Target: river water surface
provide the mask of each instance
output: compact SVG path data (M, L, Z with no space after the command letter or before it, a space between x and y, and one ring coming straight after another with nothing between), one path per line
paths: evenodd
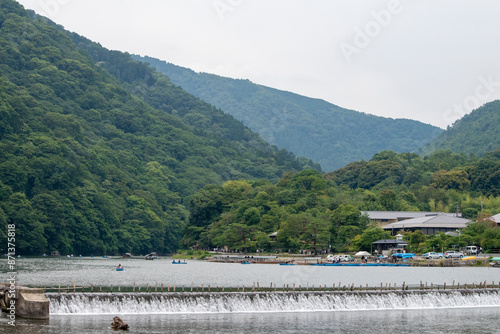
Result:
M331 267L298 265L294 266L281 266L277 264L254 264L244 265L237 263L218 263L203 261L190 261L186 264L172 264L171 258L161 258L151 261L135 258L61 258L20 258L16 263L18 284L37 287L65 285L90 286L112 286L153 285L160 284L182 286L222 286L229 287L244 286L249 287L258 282L263 287L269 287L271 283L281 286L285 284L292 285L310 286L347 284L361 285L398 284L417 285L421 283L436 284L469 284L483 282L498 282L500 278L500 269L485 267ZM0 282L7 280L7 264L5 263L0 274ZM114 270L121 263L125 271L121 272Z
M294 295L262 296L256 299L239 295L220 300L212 300L205 297L179 298L180 303L160 294L150 298L140 294L129 294L119 303L108 293L97 298L83 295L51 296L51 320L39 321L17 318L15 327L9 326L5 314L0 315L0 333L117 333L109 328L114 315L118 315L131 326L129 333L360 333L500 333L500 296L499 291L485 294L451 295L430 294L422 297L414 296L409 298L395 294L362 297L350 296ZM405 284L416 286L420 284L471 284L485 281L499 283L500 269L483 267L431 268L413 267L348 267L280 266L276 264L231 264L190 261L185 265L174 265L168 257L155 260L112 258L21 258L16 261L16 281L21 285L52 287L60 285L95 286L153 286L158 285L230 287L242 286L249 287L257 283L262 287L292 285L310 286L355 285ZM9 277L6 263L0 267L0 282L6 282ZM119 262L125 267L122 273L114 269Z

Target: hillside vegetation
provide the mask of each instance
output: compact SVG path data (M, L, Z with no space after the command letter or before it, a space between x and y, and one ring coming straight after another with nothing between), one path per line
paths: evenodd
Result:
M462 237L439 234L427 237L420 231L404 233L412 251L421 252L472 244L479 245L487 250L500 248L500 227L484 218L500 212L500 150L496 150L479 159L446 151L438 151L426 158L411 153L398 154L391 151L382 151L368 161L355 162L340 170L323 175L313 170L286 173L277 183L258 181L229 181L221 185L209 185L198 191L190 200L189 224L182 241L183 247L214 248L228 247L230 251L289 251L296 252L300 250L344 252L358 250L371 250L372 242L381 239L390 238L390 233L370 224L368 217L361 213L366 210L456 212L457 208L463 216L481 222L472 224L463 231ZM276 241L268 236L277 231Z
M189 92L227 112L261 135L268 142L293 152L297 155L307 157L319 163L325 171L332 171L342 167L353 161L364 159L368 159L376 153L385 150L391 150L399 153L416 151L427 144L443 130L436 127L416 121L405 119L393 119L376 116L342 108L322 100L310 98L252 83L248 80L238 80L205 73L197 73L189 69L177 66L154 58L134 56L134 58L149 63L170 78L172 82L184 88Z
M239 178L277 180L286 171L320 167L307 159L298 160L292 153L271 147L259 136L235 119L182 90L152 68L131 59L128 54L110 51L75 34L70 34L46 19L24 10L15 0L1 0L0 5L0 227L0 247L7 245L7 224L16 225L16 251L20 254L40 254L58 250L64 254L116 254L124 252L143 254L151 251L170 252L177 249L187 213L185 198L206 185Z
M444 149L449 149L454 152L458 153L473 154L481 156L487 152L500 148L500 100L496 100L488 103L466 115L457 121L445 131L438 136L428 145L421 150L425 154L429 154L437 150Z

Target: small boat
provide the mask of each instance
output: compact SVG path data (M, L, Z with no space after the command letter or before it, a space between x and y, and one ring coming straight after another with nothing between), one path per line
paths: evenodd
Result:
M123 266L122 268L118 268L117 266L116 271L124 271L124 270Z
M182 262L178 261L177 263L174 259L172 262L172 264L187 264L187 262L186 261Z
M252 263L248 261L245 261L241 262L241 264L248 264Z
M295 263L284 262L280 262L279 265L295 265Z
M466 257L462 257L461 260L475 260L476 258L476 256L464 256Z

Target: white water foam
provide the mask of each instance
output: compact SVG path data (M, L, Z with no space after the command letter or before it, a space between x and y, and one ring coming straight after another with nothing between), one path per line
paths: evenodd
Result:
M119 294L99 293L47 294L50 304L50 314L168 314L191 313L236 313L259 312L296 312L329 311L385 310L483 307L500 307L500 294L498 290L491 291L478 291L428 292L424 293L414 292L398 293L394 292L380 293L253 293L184 293L137 293Z

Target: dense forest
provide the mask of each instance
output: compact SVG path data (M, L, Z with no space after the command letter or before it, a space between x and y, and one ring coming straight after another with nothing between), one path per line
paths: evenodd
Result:
M232 250L324 249L331 245L334 251L365 248L373 238L384 236L383 231L370 225L362 210L456 211L457 205L464 216L482 221L489 215L500 212L500 151L493 140L491 150L483 155L459 154L446 150L431 152L426 156L377 149L378 141L390 142L393 135L402 143L399 149L411 151L428 139L434 136L436 128L405 120L388 120L345 110L320 101L247 83L248 92L235 87L241 100L256 98L275 101L276 116L255 119L278 127L283 120L293 125L280 136L309 133L309 139L316 143L326 139L326 143L309 148L337 161L343 168L323 174L319 164L268 143L240 121L185 91L149 65L135 60L128 54L107 49L23 8L14 0L0 0L0 251L6 251L8 225L16 225L16 251L20 254L42 254L57 250L64 254L143 254L153 251L169 253L181 248L207 248L227 246ZM469 227L460 242L481 244L485 249L500 248L498 228L485 221ZM313 129L308 121L314 114L329 114L332 133L343 133L346 124L352 124L345 143ZM419 249L458 241L444 236L428 237L415 235L412 239ZM355 155L364 146L373 151L366 161ZM498 102L484 106L496 122ZM333 147L343 147L347 153L337 154ZM489 126L474 129L490 134ZM276 240L271 240L268 234L278 232ZM466 130L454 125L458 134ZM289 118L288 111L300 111ZM471 135L457 139L466 142Z
M290 152L272 147L240 122L175 86L167 78L146 65L132 60L128 54L109 51L84 38L69 32L11 0L1 0L0 5L0 227L0 249L6 249L7 224L16 224L16 250L20 254L41 254L56 250L64 254L116 254L127 252L142 254L152 251L171 252L176 250L187 217L186 198L208 184L243 178L252 180L265 179L277 181L285 171L321 167L308 159L298 159Z
M340 107L319 99L310 98L252 83L248 80L238 80L205 73L197 73L191 70L149 57L134 56L134 58L148 63L169 77L172 82L184 88L189 92L229 113L262 136L268 142L293 152L299 156L304 156L320 163L324 171L332 171L342 167L353 161L371 158L375 153L385 150L391 150L399 153L416 151L426 145L437 135L443 131L439 128L413 120L385 118L346 109Z
M190 219L182 243L184 247L215 248L227 246L230 251L267 251L330 250L334 252L342 252L352 250L370 250L371 242L390 237L390 233L370 224L368 217L361 212L368 210L455 212L458 207L464 217L481 221L468 226L459 238L440 233L432 236L426 236L420 231L403 234L410 243L410 250L417 252L432 250L436 245L446 248L457 245L477 244L487 250L500 248L500 227L485 218L500 212L500 148L479 158L469 157L449 151L438 151L424 158L412 153L398 154L392 151L384 151L375 155L368 161L355 162L342 169L322 175L318 171L310 170L284 174L276 184L266 181L229 181L221 185L209 185L190 197ZM276 241L268 236L277 231Z
M441 149L449 149L457 153L473 154L481 156L487 152L494 150L500 146L500 99L487 103L458 120L450 127L433 140L430 144L423 148L421 153L428 154Z

